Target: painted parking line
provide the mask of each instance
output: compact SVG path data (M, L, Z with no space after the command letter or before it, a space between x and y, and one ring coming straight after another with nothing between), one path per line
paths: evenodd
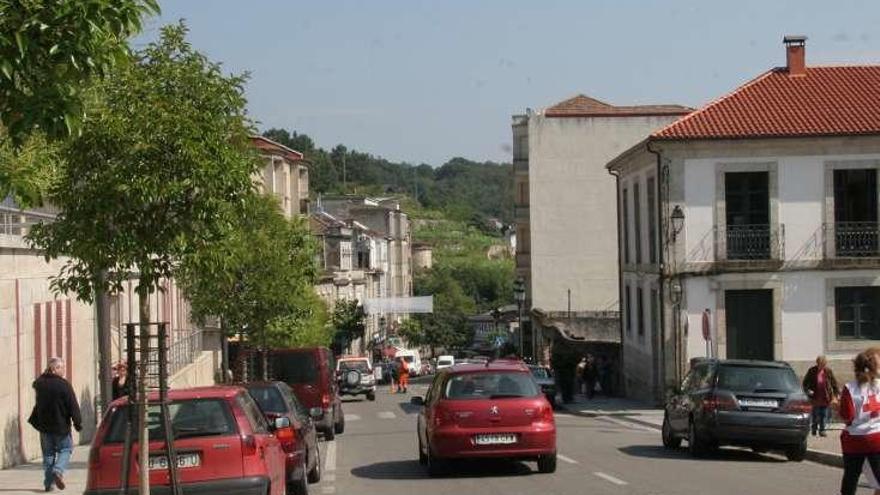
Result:
M351 422L358 421L362 418L359 415L355 414L349 414L347 413L343 415L346 422Z
M630 430L633 430L645 432L656 433L659 429L652 428L638 423L622 420L614 417L606 416L599 416L595 419L597 419L604 422L611 423L624 427Z
M336 470L337 454L336 445L337 445L335 441L331 441L327 443L324 472L332 472Z
M571 464L578 464L578 461L575 460L566 456L559 454L557 454L557 458L562 461Z
M395 413L394 413L390 411L383 411L378 413L378 418L381 419L395 419L396 417Z
M619 486L623 486L628 484L627 482L608 474L601 472L594 472L593 475L600 478Z

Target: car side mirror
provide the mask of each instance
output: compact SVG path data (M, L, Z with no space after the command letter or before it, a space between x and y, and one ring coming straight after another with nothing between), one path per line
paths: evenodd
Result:
M410 400L411 405L420 406L424 406L425 404L424 398L420 396L413 396Z
M309 410L309 414L311 418L316 419L320 419L323 415L323 410L318 407L314 407Z
M276 431L284 428L289 428L291 425L290 419L286 416L276 417L272 425Z

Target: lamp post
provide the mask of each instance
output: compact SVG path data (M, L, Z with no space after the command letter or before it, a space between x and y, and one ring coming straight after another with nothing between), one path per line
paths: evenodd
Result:
M514 294L518 309L519 348L520 357L524 357L524 338L523 315L523 308L525 300L525 283L522 278L518 278L514 284ZM534 355L534 338L532 338L532 352Z
M680 382L683 374L684 358L684 343L683 332L681 326L681 304L683 297L683 290L681 279L677 277L676 271L676 241L684 226L685 216L683 211L680 205L675 205L670 215L672 231L671 240L672 275L670 283L670 299L673 305L673 323L675 331L676 340L675 344L676 370L676 380Z

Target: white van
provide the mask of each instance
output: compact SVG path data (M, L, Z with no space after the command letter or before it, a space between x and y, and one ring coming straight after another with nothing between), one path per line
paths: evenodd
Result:
M437 358L436 368L438 371L442 369L451 367L455 365L455 361L454 356L448 355L442 355Z
M400 358L405 360L408 364L410 376L417 376L421 374L422 369L422 365L419 352L417 350L405 349L400 349L395 354L395 359Z

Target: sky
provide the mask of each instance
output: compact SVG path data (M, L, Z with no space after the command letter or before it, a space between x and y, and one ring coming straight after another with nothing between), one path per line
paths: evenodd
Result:
M807 66L880 62L880 1L681 0L650 1L620 0L595 1L515 0L381 0L359 1L325 0L161 0L162 16L148 20L145 31L134 43L137 47L157 37L160 26L185 19L193 45L232 73L250 72L247 94L250 113L260 129L279 127L306 133L325 149L339 144L396 161L437 166L456 156L477 160L511 161L511 115L548 106L580 93L617 105L672 103L700 107L772 67L785 65L784 34L807 35Z

